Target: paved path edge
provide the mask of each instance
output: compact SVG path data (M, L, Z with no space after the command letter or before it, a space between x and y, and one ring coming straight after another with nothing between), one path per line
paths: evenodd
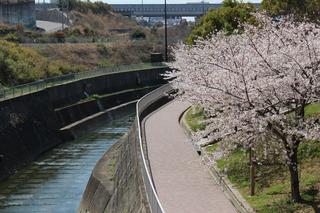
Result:
M233 185L228 179L219 169L217 166L216 162L209 158L208 154L207 153L204 148L200 146L196 146L193 144L195 151L201 151L201 161L208 169L211 175L219 186L225 195L230 201L237 211L241 213L256 213L253 209L240 193ZM186 114L186 112L192 107L188 107L180 116L179 118L179 122L189 139L192 134L192 131L187 123L185 118Z

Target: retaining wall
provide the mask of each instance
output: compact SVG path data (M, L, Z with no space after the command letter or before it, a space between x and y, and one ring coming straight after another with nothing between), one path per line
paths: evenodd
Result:
M50 149L55 146L64 142L62 137L60 137L59 130L62 125L60 118L56 114L55 109L59 107L77 102L83 97L83 90L90 94L99 94L112 93L139 87L157 85L164 82L159 74L164 72L165 68L160 69L152 69L111 74L81 80L49 88L33 93L10 99L0 102L0 180L4 179L29 162L34 160L42 153Z
M165 83L164 79L159 75L165 72L169 68L155 68L153 69L148 69L133 71L114 73L107 74L102 76L93 77L76 81L71 83L61 85L53 87L47 88L48 95L53 106L57 108L77 102L81 99L85 98L84 91L90 95L93 94L102 94L118 92L119 91L131 89L157 85Z
M0 22L1 22L14 25L19 24L23 25L25 27L30 28L34 28L36 25L35 6L35 2L31 0L30 2L29 0L23 1L11 1L1 0L0 3Z
M66 126L79 120L99 112L119 105L127 102L139 99L139 98L157 88L160 85L151 86L147 87L131 89L105 95L95 100L91 100L80 102L63 107L55 109L55 111L60 120L62 126L60 127Z
M136 142L137 135L136 134L136 125L133 126L127 135L123 136L112 148L117 147L116 153L112 150L108 151L97 164L90 178L82 199L78 212L81 213L91 212L100 213L104 212L111 213L117 213L121 212L132 213L141 213L150 212L147 198L145 192L141 172L141 166L139 162L139 148ZM116 161L113 170L108 170L108 165L112 164L112 161ZM110 177L114 177L112 181L110 181Z
M104 212L111 213L125 212L130 213L142 213L147 212L160 213L164 213L156 193L149 171L146 148L141 137L142 136L143 126L140 129L140 124L146 116L170 100L164 93L172 90L169 86L164 86L154 91L143 97L137 104L137 117L129 133L118 141L111 150L108 151L96 165L89 180L85 191L82 198L78 212L81 213L91 212L100 213ZM108 169L113 163L114 169ZM110 176L112 180L110 182Z

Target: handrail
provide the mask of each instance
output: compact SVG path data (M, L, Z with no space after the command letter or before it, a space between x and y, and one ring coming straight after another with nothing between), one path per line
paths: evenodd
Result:
M142 168L143 175L142 175L147 195L151 210L152 213L165 213L165 212L159 199L151 176L150 173L148 165L147 167L146 155L143 148L141 125L141 123L140 116L143 110L144 110L153 103L157 100L164 96L164 95L172 90L172 87L168 84L167 84L163 86L142 97L137 103L136 108L136 117L138 128L138 136L140 148L142 163L143 167Z

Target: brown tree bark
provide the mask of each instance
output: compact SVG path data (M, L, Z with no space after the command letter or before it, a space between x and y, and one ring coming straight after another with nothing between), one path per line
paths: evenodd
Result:
M287 153L287 162L290 174L291 190L291 197L294 203L295 202L301 202L302 200L300 192L299 178L298 167L298 147L301 141L300 142L299 138L295 138L294 137L292 146L289 145L286 135L281 132L281 128L276 127L269 123L269 127L272 132L282 141Z
M293 148L292 153L293 154L288 153L289 160L288 165L290 173L291 191L291 197L294 203L295 202L301 202L302 200L300 192L299 178L298 167L298 157L297 159L298 151L298 146L297 146Z

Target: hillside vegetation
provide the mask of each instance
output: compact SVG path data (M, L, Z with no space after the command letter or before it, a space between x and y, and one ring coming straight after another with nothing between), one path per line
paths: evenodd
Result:
M216 32L223 31L227 34L235 33L239 33L242 29L241 24L244 23L254 23L254 19L251 14L251 13L256 11L256 7L250 3L244 3L240 1L236 0L224 0L222 7L209 10L205 15L201 17L200 21L197 24L192 31L190 35L187 39L187 43L192 44L198 38L205 38Z
M292 14L299 20L307 18L308 20L313 22L320 23L320 1L318 0L281 0L282 1L276 0L263 0L261 4L261 10L262 10L266 11L269 15L274 16L285 15Z
M8 86L17 84L21 84L33 81L43 78L51 77L72 72L76 72L81 71L84 67L74 64L72 65L60 60L49 60L45 57L44 57L36 51L30 48L26 48L14 43L0 40L0 81L2 86Z
M0 52L0 61L2 73L0 75L0 84L4 86L11 86L31 82L43 78L50 77L71 72L76 72L84 70L91 70L94 68L102 68L125 64L136 64L146 62L150 62L150 54L153 52L163 52L164 46L164 27L158 27L149 28L140 26L137 22L121 15L113 12L108 4L97 2L71 0L70 5L69 17L73 25L61 32L53 33L46 33L25 29L21 25L11 26L0 23L0 39L1 43ZM169 45L174 45L176 42L184 40L190 32L190 28L186 22L181 23L183 24L168 29Z
M73 23L71 27L64 30L64 32L54 33L43 33L25 29L21 26L11 26L3 24L0 25L0 85L5 86L12 86L72 72L77 72L94 68L101 68L124 64L133 64L150 61L150 53L157 48L151 41L153 36L150 31L141 27L135 22L118 14L111 12L110 8L107 4L93 3L82 3L80 2L69 15ZM140 32L146 35L146 39L138 40L133 39L131 35L134 32Z
M61 8L65 8L67 3L68 3L68 6L69 10L72 10L84 13L104 14L110 13L112 9L110 4L104 3L100 1L92 2L88 1L72 0L68 0L68 2L62 1L59 2L59 7Z

